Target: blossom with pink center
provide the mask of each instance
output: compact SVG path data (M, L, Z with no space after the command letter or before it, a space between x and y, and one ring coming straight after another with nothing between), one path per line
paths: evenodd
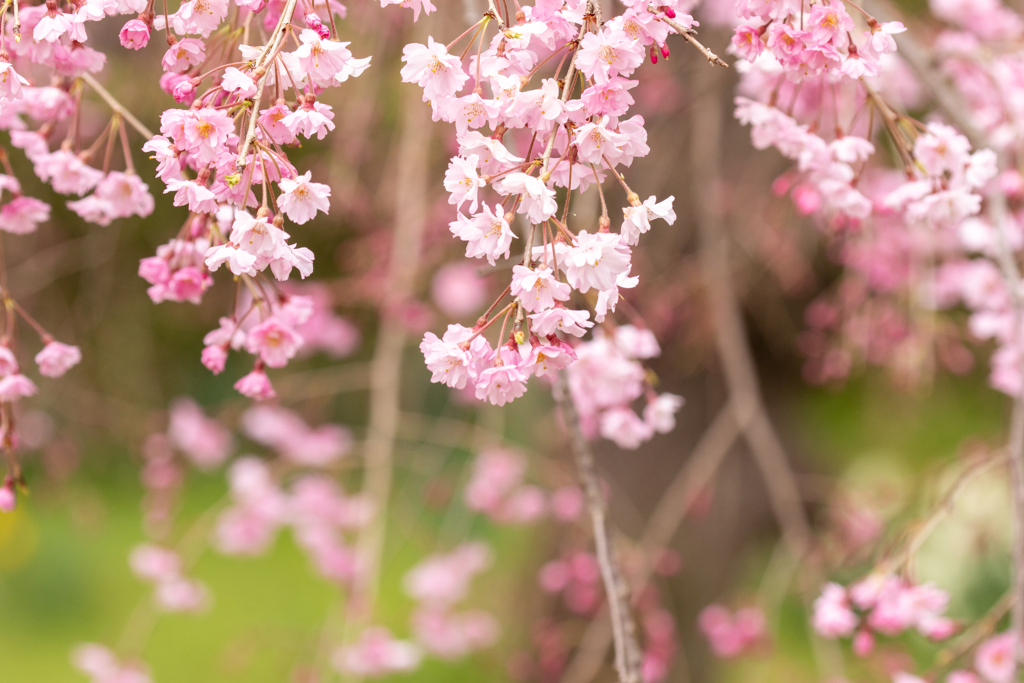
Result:
M486 400L494 405L502 406L525 394L527 375L514 365L503 364L490 367L480 372L475 383L475 395L478 400Z
M63 376L67 370L78 364L81 360L82 356L78 347L64 344L56 341L50 341L35 357L35 361L38 365L41 375L54 378Z
M35 384L28 378L22 374L18 373L7 376L0 380L0 401L9 402L14 402L26 397L34 396L38 390Z
M15 71L14 67L10 64L5 62L0 62L0 99L5 100L13 100L22 99L23 95L22 88L23 85L29 85L28 81Z
M452 158L445 175L444 186L450 195L447 203L458 206L459 210L466 201L470 201L470 212L476 212L479 203L478 194L479 189L486 186L486 182L478 175L477 168L480 159L474 154L465 159L458 157Z
M534 343L527 358L521 368L525 374L532 374L538 377L556 377L558 371L567 367L576 360L576 355L571 346L556 339L556 343Z
M269 379L265 373L261 368L256 368L248 374L244 376L235 383L234 388L243 395L258 401L267 400L277 396Z
M441 339L431 332L426 332L419 347L425 358L427 369L432 372L431 382L443 383L451 388L460 389L465 387L468 381L476 379L476 366L491 353L490 345L482 335L478 335L469 342L468 348L461 348L473 335L473 330L454 324L449 326Z
M854 22L845 9L843 3L836 0L829 0L828 4L819 4L812 6L805 25L806 30L810 31L812 39L817 44L831 43L841 49L846 47L848 33L854 30Z
M299 71L308 85L309 77L316 86L325 87L346 81L349 77L358 76L369 66L370 59L353 59L353 55L347 48L348 43L329 40L312 29L303 29L299 36L301 44L292 55Z
M1008 632L991 637L983 642L976 650L974 663L976 671L989 683L1011 683L1015 669L1014 658L1014 636L1012 632Z
M481 211L470 218L459 212L455 221L449 223L449 228L453 235L467 242L466 254L468 258L485 258L493 266L498 258L508 258L510 254L511 242L516 236L512 231L506 216L500 204L495 204L493 210L484 201Z
M762 32L758 27L742 24L735 29L731 44L739 56L750 62L755 61L760 55L764 48L764 43L761 38Z
M813 610L812 625L817 633L825 638L847 637L851 635L859 622L859 618L850 608L846 591L840 584L830 583L824 587L821 595L814 601Z
M456 56L449 54L444 44L435 42L433 38L428 36L428 45L410 44L404 47L402 61L406 63L401 70L402 81L418 83L424 90L424 101L431 101L455 95L469 78L462 68L461 60Z
M590 312L585 310L580 311L558 307L552 308L530 315L531 329L538 335L547 336L559 331L581 338L586 333L587 329L593 327L594 323L589 320Z
M183 38L168 48L161 61L164 72L183 72L193 66L197 66L205 60L205 45L201 40L194 38Z
M335 116L331 107L316 101L312 101L309 96L305 102L294 111L283 118L280 122L295 136L300 134L308 139L316 134L318 140L322 140L328 132L334 130L336 124L332 122Z
M282 101L273 106L263 110L260 115L259 120L261 133L265 132L270 138L274 142L278 144L290 144L296 141L296 135L282 121L292 112Z
M284 367L290 359L294 357L303 343L301 336L289 325L284 322L277 316L272 316L255 327L249 330L246 342L246 348L250 353L258 355L267 366L274 368Z
M517 212L528 216L531 223L540 224L552 217L559 210L554 191L546 186L542 179L520 172L515 172L507 175L495 183L494 188L503 195L517 194L521 196Z
M511 286L511 294L519 299L521 305L527 312L536 312L554 307L556 301L566 301L570 298L571 292L569 285L558 281L554 276L551 269L544 267L534 269L519 265L513 267L513 274Z
M221 81L221 86L225 92L234 94L240 99L245 99L252 98L257 93L257 88L256 84L251 76L241 71L235 67L228 67L224 72Z
M622 156L620 146L624 146L629 140L628 136L611 130L607 127L609 122L608 116L604 116L598 121L585 124L579 128L573 141L577 148L579 159L584 162L598 166L605 164L605 160L612 165L617 164Z
M0 230L19 235L31 233L35 231L40 223L49 220L51 209L50 205L38 199L19 195L0 208Z
M601 84L596 84L587 88L580 96L586 110L596 115L618 116L626 113L630 106L634 105L634 100L628 91L638 85L639 81L626 79L619 77L612 77L608 82Z
M577 235L577 244L567 252L565 260L566 274L569 284L584 294L591 289L608 290L616 285L616 277L620 274L627 273L630 267L630 250L622 241L621 235L610 233L597 233L591 234L584 230Z
M324 184L311 182L311 171L293 179L283 178L278 183L281 189L282 193L278 200L278 205L288 218L297 224L303 224L314 218L318 210L328 214L329 207L330 187Z
M227 144L228 138L234 131L234 121L225 111L207 108L197 110L191 109L177 116L168 117L167 111L161 118L161 133L173 138L178 149L185 151L194 156L202 164L215 162L219 154Z
M644 50L638 40L634 40L621 31L604 28L599 33L585 33L576 56L576 65L588 78L592 78L597 83L605 83L612 77L618 75L628 76L644 61Z

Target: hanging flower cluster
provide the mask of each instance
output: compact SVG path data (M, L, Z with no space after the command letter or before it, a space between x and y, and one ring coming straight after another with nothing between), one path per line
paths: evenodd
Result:
M198 302L214 281L210 273L226 266L247 294L206 338L201 361L212 373L221 373L231 350L244 350L256 357L253 371L234 384L239 393L261 401L276 395L264 369L284 367L307 341L298 330L309 322L315 308L308 297L288 295L270 283L287 280L294 269L304 278L312 273L314 256L309 249L295 245L284 227L285 219L301 226L329 208L330 187L312 180L311 172L300 174L288 159L287 148L306 138L322 139L334 128L332 107L317 100L323 91L361 74L369 65L370 58L357 59L337 37L333 15L345 13L337 3L317 8L308 3L241 3L234 20L240 25L258 21L270 35L263 44L251 44L252 31L218 31L228 14L228 3L184 2L174 15L149 17L156 29L167 29L168 48L161 63L166 73L160 84L188 109L171 108L162 113L160 131L143 146L158 161L158 175L174 198L174 205L187 207L190 213L177 236L140 264L139 275L151 284L149 292L155 303L166 300ZM301 10L306 28L295 27L296 12Z
M443 183L457 214L449 226L454 236L466 242L466 257L484 259L493 266L519 252L508 287L472 329L451 324L442 338L427 332L420 346L433 380L457 389L471 387L476 397L501 406L523 395L530 376L549 377L577 361L582 348L570 343L615 311L620 289L634 287L639 278L630 275L632 249L657 219L674 224L673 198L641 200L627 185L621 170L649 152L643 117L627 113L634 100L628 92L639 82L630 78L650 51L652 62L665 53L668 34L688 31L695 23L676 2L654 5L644 0L630 1L622 14L603 23L598 6L585 0L519 6L513 22L493 10L448 46L434 40L405 46L402 79L420 85L436 119L455 125L460 151L451 160ZM597 226L569 226L569 205L573 195L589 191L599 193L603 212ZM602 186L611 176L625 189L628 199L618 231L613 233ZM502 319L496 348L483 334ZM466 35L472 35L460 55L451 51ZM494 21L500 30L488 39L487 29ZM513 300L494 314L507 294Z

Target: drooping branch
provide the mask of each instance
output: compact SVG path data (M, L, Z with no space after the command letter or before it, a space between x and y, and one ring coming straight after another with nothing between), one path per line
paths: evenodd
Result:
M639 590L650 578L653 566L652 559L655 553L668 546L697 497L707 486L739 435L741 426L736 419L731 403L726 403L699 441L679 472L662 495L644 530L640 542L641 564L630 578L632 591ZM577 648L576 654L563 673L562 683L586 683L593 680L599 671L612 639L612 631L607 620L607 608L604 608L589 624Z
M636 627L631 612L629 601L630 590L619 567L608 531L604 498L596 471L591 446L582 432L578 414L569 392L566 374L563 370L558 376L555 389L555 397L571 441L578 471L594 533L596 555L602 574L615 649L615 667L621 683L641 683L641 657L636 638Z

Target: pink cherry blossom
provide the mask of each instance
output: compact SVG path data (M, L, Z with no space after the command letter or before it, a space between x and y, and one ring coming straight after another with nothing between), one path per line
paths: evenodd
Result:
M258 401L267 400L277 396L269 379L262 369L257 368L240 379L235 383L234 388L243 395Z
M40 373L47 377L62 377L67 370L81 362L81 353L78 347L64 344L51 340L35 357L35 361L39 366Z
M279 182L282 193L278 201L281 210L294 222L301 225L312 219L319 210L328 213L329 207L330 188L325 184L311 182L311 172L307 172L293 180L285 178Z

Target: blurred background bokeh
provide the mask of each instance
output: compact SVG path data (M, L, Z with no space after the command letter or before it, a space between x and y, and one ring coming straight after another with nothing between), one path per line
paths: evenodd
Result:
M313 681L324 668L324 632L343 605L340 588L317 574L286 532L265 556L247 559L200 552L194 571L214 596L206 613L149 619L140 609L151 593L128 569L128 552L147 537L142 521L141 448L148 434L166 429L168 404L177 396L190 396L233 429L248 404L230 386L246 370L235 358L218 378L198 363L204 333L215 327L233 289L216 287L201 305L150 302L136 265L179 229L186 214L160 195L152 218L119 221L107 228L85 225L58 200L50 223L7 247L13 294L61 339L81 345L85 360L61 382L49 382L23 407L24 459L31 491L13 514L0 516L0 681L61 683L85 680L69 665L70 648L83 641L128 646L138 640L158 683ZM731 113L735 71L718 70L710 87L705 60L680 42L667 60L643 66L634 109L646 119L652 153L632 166L629 182L643 197L675 195L679 221L653 230L634 255L640 286L625 293L624 322L635 314L656 332L663 354L650 363L660 388L686 398L676 430L629 452L602 441L596 446L599 467L610 487L611 521L626 543L641 536L655 506L727 398L702 276L693 199L701 166L692 159L692 119L714 102L723 128L719 206L728 233L731 279L743 312L768 411L784 443L806 509L822 544L821 561L827 574L846 582L864 574L902 525L927 513L948 481L949 464L999 445L1008 403L985 385L985 349L973 347L952 372L936 364L906 372L854 361L848 378L823 383L808 351L806 307L841 284L835 249L787 201L766 191L787 165L775 152L755 152ZM338 475L350 489L358 488L360 445L366 434L369 380L395 228L402 126L412 120L429 151L424 241L413 276L414 297L383 311L406 326L408 343L402 360L401 411L378 619L401 633L411 603L400 587L403 574L423 556L473 538L491 543L496 561L474 584L473 603L495 614L503 628L497 646L454 662L434 660L404 679L434 681L550 680L522 663L536 660L544 625L558 620L560 644L542 646L565 660L587 623L538 588L538 568L582 540L549 523L500 526L465 509L460 495L473 459L484 446L507 445L528 457L530 478L555 485L573 482L573 469L549 391L540 386L506 408L482 406L430 381L415 343L425 330L473 321L489 303L471 295L479 278L497 295L501 278L485 265L468 264L447 228L453 215L442 186L445 164L455 147L454 130L432 122L414 87L397 79L401 46L428 33L450 40L465 27L465 7L453 2L414 25L408 12L383 11L372 2L353 2L341 28L356 55L373 54L372 70L331 95L338 130L324 142L308 141L291 159L333 189L330 212L292 232L318 255L312 285L341 319L323 349L273 375L281 402L311 424L336 423L350 427L357 445ZM778 574L779 530L760 474L743 442L737 442L696 499L670 546L680 560L677 573L656 579L661 602L675 617L677 654L668 681L817 681L800 590ZM1004 474L995 470L973 481L956 508L925 545L913 571L953 593L952 616L967 620L984 614L1008 586ZM697 613L711 603L768 607L773 636L743 659L716 660L697 627ZM103 81L150 127L173 100L140 81L158 72L159 45L136 53L112 49ZM189 473L177 505L173 537L202 534L225 495L224 472ZM700 39L722 54L730 33L707 20ZM586 196L571 207L577 224L596 223L597 209ZM921 638L909 647L926 661L936 649ZM623 206L622 188L606 183L610 206ZM851 671L853 680L883 680L880 671ZM140 151L135 160L145 178L153 165ZM96 106L92 129L106 125L106 111ZM241 436L235 452L261 452ZM14 153L15 168L28 169L24 158ZM105 40L117 43L112 22Z

